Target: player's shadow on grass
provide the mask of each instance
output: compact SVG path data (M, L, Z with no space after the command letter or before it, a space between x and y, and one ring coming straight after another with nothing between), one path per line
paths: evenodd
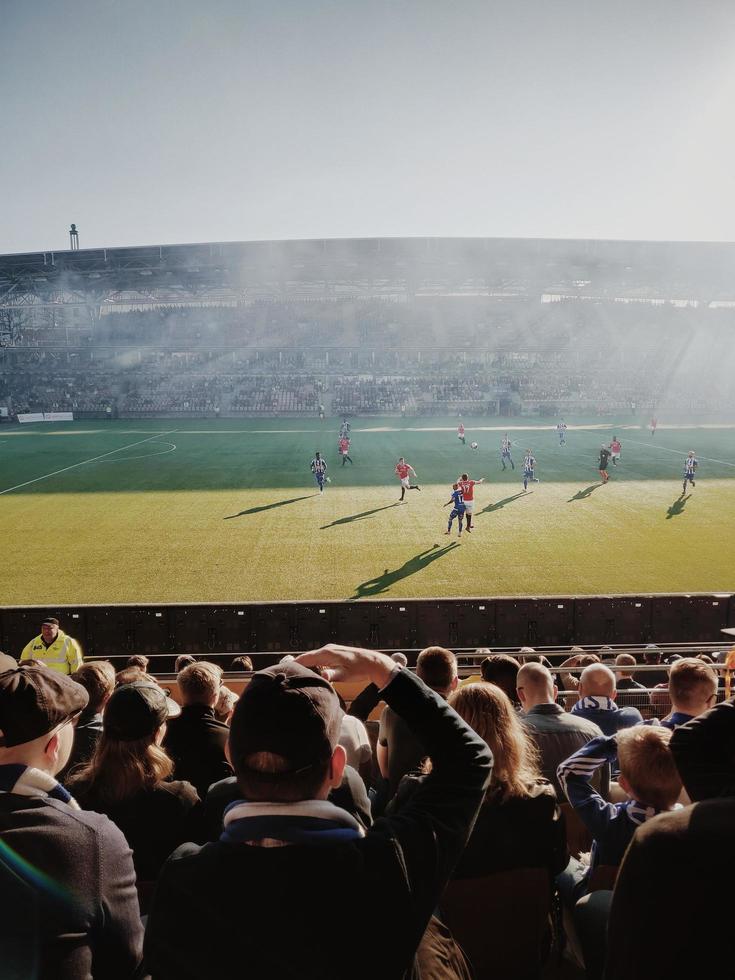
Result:
M330 523L321 527L320 529L327 529L332 527L366 519L373 515L385 510L399 506L398 502L371 510L337 519Z
M401 566L393 570L385 569L384 573L357 586L351 599L357 599L377 595L385 592L394 584L420 571L458 547L459 543L455 541L443 546L435 544L432 548L418 554L407 561Z
M284 506L308 499L309 499L317 494L304 495L304 496L277 501L270 504L258 506L242 511L236 514L226 516L223 519L227 520L249 515L260 513L272 509Z
M684 496L679 496L667 510L666 519L670 519L683 513L686 503L691 496L691 494Z
M571 498L566 502L571 502L588 498L594 491L604 485L600 482L589 486L580 490Z
M490 513L501 509L511 502L520 498L527 497L529 493L525 492L520 492L511 496L510 496L491 504L489 504L477 513L481 514Z

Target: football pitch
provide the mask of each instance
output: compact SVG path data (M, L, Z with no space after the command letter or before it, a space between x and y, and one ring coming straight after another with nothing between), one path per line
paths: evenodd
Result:
M337 420L298 419L97 421L0 427L0 605L21 604L355 599L710 591L732 589L735 516L735 426L660 426L654 438L634 420L582 423L570 418L566 446L561 447L550 420L465 419L467 446L457 440L455 419L353 419L351 466L337 456ZM451 483L463 472L487 482L475 489L475 529L471 535L445 537ZM610 482L602 487L597 472L598 449L616 433L622 441L622 463L609 467ZM421 491L409 491L404 505L393 467L401 454L416 469ZM317 448L327 459L331 481L320 496L308 467ZM691 447L699 460L696 488L681 496L683 459ZM523 493L521 457L528 446L535 453L539 481ZM513 442L514 470L501 470L499 444L506 428Z

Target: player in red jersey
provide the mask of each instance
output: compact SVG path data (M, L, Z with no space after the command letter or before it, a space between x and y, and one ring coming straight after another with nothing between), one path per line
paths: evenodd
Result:
M465 429L464 425L461 421L457 429L457 434L459 439L463 445L466 445L465 433Z
M405 493L406 489L418 490L422 489L416 484L412 485L410 482L410 473L417 479L417 474L411 465L405 462L404 457L401 457L395 467L395 472L399 479L401 484L401 496L400 501L404 502Z
M474 486L484 482L484 478L477 480L470 480L467 473L463 473L457 482L461 491L465 506L465 516L466 520L465 529L468 533L472 531L472 522L474 502Z
M350 439L346 436L342 436L339 440L339 453L342 457L342 465L343 467L348 460L353 465L353 461L349 454L350 446Z

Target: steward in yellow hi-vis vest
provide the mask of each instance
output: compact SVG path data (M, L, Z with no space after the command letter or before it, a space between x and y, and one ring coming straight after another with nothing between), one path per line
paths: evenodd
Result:
M41 634L26 645L21 654L20 661L33 659L63 674L70 674L76 671L83 663L83 657L78 642L60 630L58 620L54 618L47 618L41 624Z

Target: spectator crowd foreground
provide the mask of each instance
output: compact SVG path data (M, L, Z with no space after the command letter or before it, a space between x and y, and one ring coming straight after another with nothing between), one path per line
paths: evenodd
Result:
M80 978L331 977L442 978L559 976L561 949L575 953L582 976L616 978L731 975L727 901L708 901L733 867L730 830L735 812L735 699L717 702L718 674L703 658L680 658L661 669L671 709L657 718L649 690L633 687L629 660L604 665L597 657L575 653L561 667L572 704L563 704L552 667L531 650L523 662L487 651L478 676L460 682L455 654L438 646L421 651L414 674L401 657L332 644L256 672L244 657L248 681L239 698L223 684L222 669L205 661L178 663L179 705L147 671L147 657L134 657L118 675L107 661L70 664L55 647L59 624L46 622L43 644L20 662L0 654L0 877L4 902L0 930L3 978ZM345 683L362 690L347 707L334 686ZM634 690L644 711L621 700ZM679 910L672 936L672 896ZM664 900L651 903L651 888Z

